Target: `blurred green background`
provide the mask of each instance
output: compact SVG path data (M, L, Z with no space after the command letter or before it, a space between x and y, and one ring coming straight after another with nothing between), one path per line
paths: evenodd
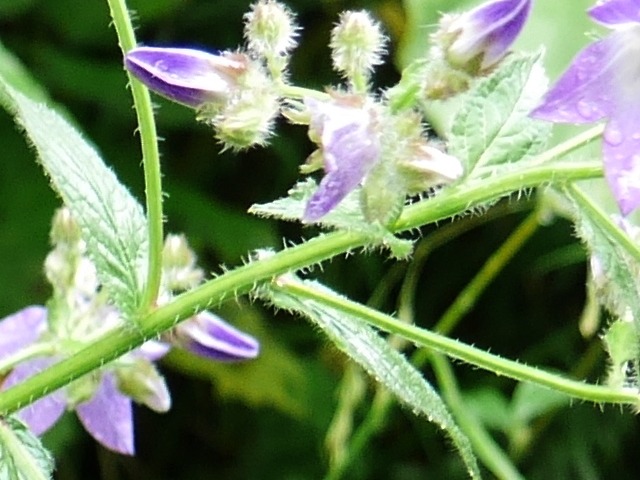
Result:
M114 455L96 445L69 414L44 439L57 458L57 479L316 479L327 473L328 455L323 443L338 401L338 385L348 362L304 321L241 299L222 306L219 314L260 338L264 352L257 361L235 365L213 364L177 351L162 362L175 403L170 413L160 416L142 408L136 410L137 456L130 458ZM283 196L298 177L297 167L313 149L303 128L281 124L270 146L237 155L221 152L207 126L196 124L191 111L156 98L165 183L167 231L186 232L207 271L238 265L253 248L280 248L284 240L296 242L314 235L315 229L252 218L244 212L251 204ZM23 83L20 62L42 88L22 83L31 93L58 103L94 143L125 184L142 200L143 182L132 104L106 2L73 0L0 0L0 70ZM585 302L585 256L568 221L556 217L540 228L480 299L452 336L508 357L566 372L577 372L594 382L601 379L606 365L597 336L583 337L577 327ZM461 365L454 366L467 403L514 456L526 479L637 478L638 420L627 411L563 402L538 402L540 392L517 387L513 382ZM58 202L12 118L2 111L0 121L0 316L25 306L46 301L49 292L41 265L47 252L49 220ZM291 79L301 85L320 89L339 80L330 70L329 31L341 10L367 8L383 23L392 40L389 65L380 69L375 81L379 89L398 81L400 67L423 54L438 12L476 5L476 1L432 0L340 1L289 0L304 30L291 65ZM420 275L415 307L417 324L432 327L457 294L533 207L533 196L501 202L486 218L476 215L457 220L466 225L428 258ZM463 466L447 441L430 423L394 406L381 431L347 471L345 478L372 479L464 478ZM130 0L129 7L136 12L138 41L147 45L186 46L211 50L234 48L242 42L242 17L250 3L243 0ZM591 1L536 0L531 20L515 47L531 50L547 46L549 75L555 79L596 28L584 13ZM310 274L361 302L373 301L388 313L397 309L398 283L408 264L396 264L379 255L354 255L336 259ZM364 402L353 412L356 425L367 412L374 388L369 384ZM433 227L420 232L428 242Z

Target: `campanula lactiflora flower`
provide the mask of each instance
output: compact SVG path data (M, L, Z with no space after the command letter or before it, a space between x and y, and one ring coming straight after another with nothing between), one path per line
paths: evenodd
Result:
M533 117L553 122L581 124L594 122L605 119L606 124L603 136L603 153L605 176L623 215L627 215L640 206L640 0L609 0L597 4L587 12L594 20L610 28L612 32L604 38L589 45L576 56L567 70L546 95L542 104L532 112Z

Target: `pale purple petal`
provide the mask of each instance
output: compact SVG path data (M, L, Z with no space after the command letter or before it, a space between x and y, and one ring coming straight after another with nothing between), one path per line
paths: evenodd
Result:
M627 215L640 206L640 102L618 108L607 124L603 136L603 151L605 176L623 215Z
M33 343L39 338L46 328L47 313L46 308L39 306L30 306L0 320L0 358L4 358Z
M329 102L319 102L312 99L304 99L311 113L312 119L309 129L320 135L321 149L326 173L317 190L312 196L307 204L303 218L307 222L313 222L325 215L361 183L363 179L379 158L380 148L378 140L372 126L372 112L360 106L340 105Z
M546 95L542 104L533 111L531 115L536 118L553 122L570 123L590 123L601 119L611 114L615 106L615 94L616 74L620 67L617 54L618 43L613 35L605 39L596 42L583 49L575 58L568 69Z
M63 413L66 407L66 402L62 390L58 390L40 399L24 408L18 411L18 415L22 421L24 421L35 435L41 435L54 425ZM38 358L27 361L15 367L5 380L3 384L3 390L7 389L44 370L54 363L55 359L49 357L47 358Z
M134 440L132 410L132 400L120 393L116 386L116 382L113 373L104 373L101 382L92 399L77 406L76 411L81 422L85 428L99 443L116 452L129 455L134 455Z
M587 12L595 20L606 25L616 25L633 22L640 23L640 0L607 0L599 2Z
M125 66L131 73L153 91L174 101L192 107L199 107L208 102L214 102L224 100L235 84L235 77L245 70L245 64L238 60L193 49L178 48L137 47L128 52L125 58Z
M448 53L454 57L457 62L465 63L482 54L481 70L489 68L502 59L522 29L528 16L531 6L531 0L498 0L483 4L462 17L454 24L455 28L460 27L461 31L459 36L450 47Z
M184 322L177 327L175 333L179 345L198 355L220 361L234 361L255 358L259 352L259 344L257 340L233 327L212 313L205 311Z

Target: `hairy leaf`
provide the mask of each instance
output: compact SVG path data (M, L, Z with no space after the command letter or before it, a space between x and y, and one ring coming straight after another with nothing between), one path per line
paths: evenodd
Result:
M26 426L13 417L0 419L0 478L16 480L47 480L52 478L54 464L51 455L42 446L39 439L28 430Z
M329 307L319 302L307 299L301 300L283 290L265 287L259 294L275 306L301 314L313 322L333 341L336 346L367 371L374 379L382 384L388 389L403 403L411 408L415 414L422 415L445 431L453 441L466 465L470 475L475 478L480 477L476 460L467 438L455 423L441 397L425 379L408 361L406 357L392 347L361 319L346 314ZM327 288L315 282L305 282L309 287L330 292Z
M551 129L551 124L527 117L531 110L537 105L547 86L547 80L538 54L513 55L506 60L497 71L487 78L480 81L463 98L462 107L454 117L449 135L449 153L457 157L462 161L467 173L481 166L515 162L538 153L544 148Z
M51 180L54 189L58 192L80 226L91 258L96 265L101 283L108 291L112 299L123 312L129 313L136 309L142 289L139 273L143 271L147 260L146 220L141 206L118 180L115 175L104 163L93 147L60 115L45 104L34 101L14 89L0 77L0 90L4 90L4 95L0 95L37 150L40 162Z

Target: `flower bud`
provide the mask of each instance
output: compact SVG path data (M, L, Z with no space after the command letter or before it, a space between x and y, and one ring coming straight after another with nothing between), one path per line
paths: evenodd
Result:
M198 108L208 103L223 103L236 86L238 77L244 73L247 60L245 56L237 54L214 55L201 50L178 48L137 47L126 53L125 64L127 70L153 91L171 100L193 108Z
M273 126L280 109L279 96L273 87L273 82L258 65L253 64L242 79L242 85L233 92L223 109L211 115L207 111L202 112L200 119L211 122L216 131L216 137L226 149L241 150L257 145L263 145L272 132Z
M291 11L284 5L273 0L261 0L251 6L251 11L244 15L245 29L244 34L248 44L248 49L259 56L266 58L273 73L281 71L286 64L285 58L296 45L296 33L297 29Z
M163 281L167 289L171 291L178 291L187 290L194 287L200 283L203 277L203 271L196 267L196 257L194 253L191 249L184 235L167 235L164 245L163 252Z
M531 7L531 0L495 0L485 3L472 10L461 15L446 15L442 17L440 24L440 30L434 35L443 50L445 57L450 64L455 67L473 74L484 72L496 65L506 54L509 48L523 27Z
M234 328L212 313L205 311L178 325L172 333L172 342L198 355L220 361L235 361L254 358L259 354L259 345L256 339Z
M463 173L463 168L459 159L447 154L423 140L414 146L414 154L412 158L400 162L400 167L404 170L408 188L410 194L423 192L429 188L439 185L450 183L460 178Z
M365 11L348 11L341 14L338 24L332 31L330 44L334 69L342 74L349 80L356 91L365 92L369 75L375 66L381 64L387 40L386 36L382 32L380 25L370 17L369 13Z
M138 358L135 362L123 366L119 366L115 371L118 389L125 395L157 412L163 413L169 410L171 406L171 397L164 379L159 373L153 364L146 359Z
M63 244L69 246L75 246L81 239L81 233L79 227L73 218L70 210L66 207L62 207L57 209L52 220L50 235L52 245L56 245Z

